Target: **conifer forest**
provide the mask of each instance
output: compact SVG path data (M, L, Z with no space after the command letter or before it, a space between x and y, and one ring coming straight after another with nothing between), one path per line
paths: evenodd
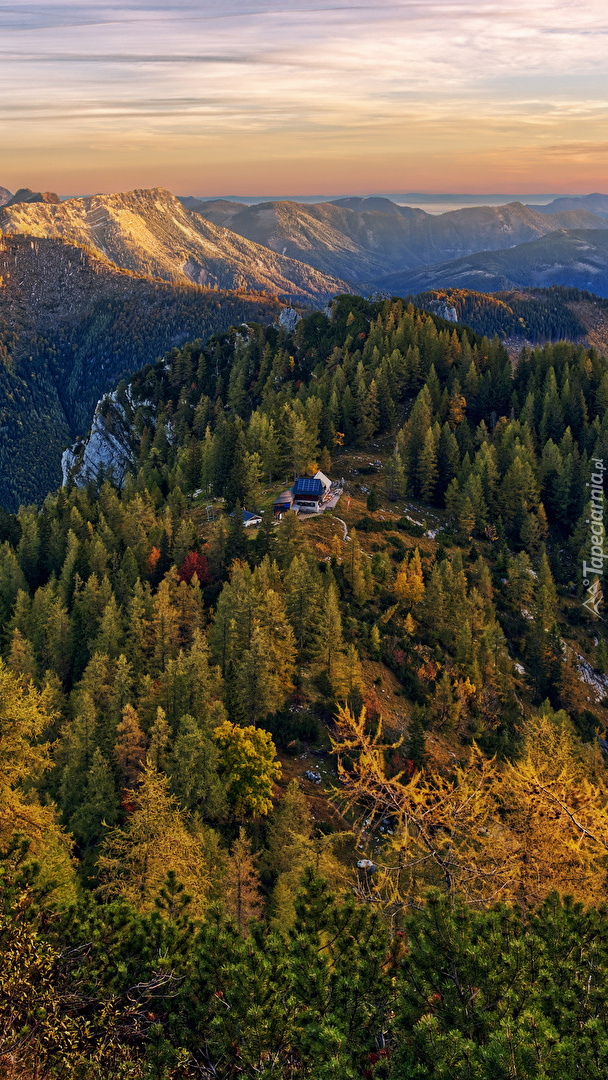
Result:
M51 468L19 509L14 488L0 502L0 1075L10 1080L605 1080L608 1073L608 652L602 591L604 478L608 462L608 362L599 350L577 342L578 323L559 306L559 339L508 351L493 329L507 318L504 307L461 295L457 324L404 300L338 296L322 311L292 311L293 319L277 321L278 299L233 300L230 328L207 295L202 333L155 359L165 340L158 326L138 322L137 361L151 338L147 362L100 400L95 423L125 450L120 477L105 458L94 474L83 472L88 440L75 444L67 483L46 494ZM321 513L272 510L299 478L318 476L333 499ZM188 327L198 325L198 293L164 299L188 307ZM0 382L13 392L16 383L0 333ZM45 340L46 373L63 361L60 347ZM468 313L486 321L488 337L464 326ZM7 456L24 414L11 413ZM76 379L71 410L84 417ZM516 303L508 309L509 327L521 317ZM532 315L542 328L540 299Z

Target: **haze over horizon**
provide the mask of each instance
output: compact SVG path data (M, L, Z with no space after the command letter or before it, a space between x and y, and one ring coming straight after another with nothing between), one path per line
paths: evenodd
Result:
M345 0L228 0L220 14L211 0L131 0L114 4L89 0L51 0L46 4L0 0L0 129L4 153L0 184L66 192L122 190L163 185L178 193L256 195L269 191L361 193L410 191L580 193L606 189L608 154L604 69L608 34L608 16L601 0L540 0L531 11L523 0L514 0L507 10L493 1L387 0L380 6L364 1L353 6Z

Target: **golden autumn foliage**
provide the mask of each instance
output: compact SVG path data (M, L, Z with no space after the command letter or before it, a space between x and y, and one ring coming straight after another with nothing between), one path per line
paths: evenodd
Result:
M407 607L412 607L419 603L424 595L425 590L421 558L418 546L408 561L404 559L398 570L394 585L394 591L396 595Z
M52 719L48 706L48 696L36 690L32 685L17 678L0 659L0 848L5 848L15 833L23 834L29 842L31 855L41 861L43 882L53 881L58 894L67 900L73 896L73 870L70 856L71 842L59 826L53 804L41 805L37 797L35 785L52 764L48 743L42 742L41 737Z
M516 762L507 764L501 772L501 809L510 860L513 866L512 897L530 903L541 899L553 889L587 903L601 903L605 900L608 859L608 783L599 752L581 747L574 735L565 713L552 714L545 706L527 726L521 756Z
M149 759L137 789L127 793L130 797L130 811L124 826L111 829L102 844L98 862L101 878L100 893L106 897L122 896L141 912L153 910L157 897L169 871L173 871L191 899L190 911L197 918L204 913L211 884L210 866L216 853L215 833L200 826L195 829L188 828L189 823L174 797L170 794L168 777L157 770Z
M573 895L589 904L604 899L608 852L608 787L603 770L576 739L565 713L554 713L547 704L527 722L521 757L506 764L486 758L474 743L465 762L456 765L452 773L399 772L391 776L386 764L387 751L397 752L401 741L391 745L383 740L382 721L370 732L364 709L357 718L348 708L339 707L334 740L343 795L352 811L362 813L362 836L368 838L380 821L391 824L382 849L373 853L379 868L372 881L363 882L363 891L396 907L420 898L429 886L436 885L474 901L505 900L530 906L555 890Z
M276 759L276 750L270 734L253 726L243 727L226 721L215 729L213 735L220 752L219 765L228 782L227 796L236 818L255 817L267 815L272 807L272 782L281 777L281 765Z

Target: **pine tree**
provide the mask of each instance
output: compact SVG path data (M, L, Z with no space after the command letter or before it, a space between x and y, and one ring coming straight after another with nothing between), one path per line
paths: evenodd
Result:
M460 531L466 538L470 539L474 530L476 518L474 508L471 500L469 496L465 496L458 514L458 523Z
M323 602L323 586L316 567L309 562L304 555L296 555L290 563L285 582L285 605L287 614L294 632L298 661L300 665L304 655L314 641Z
M457 441L446 420L442 427L437 448L437 493L443 497L447 489L449 482L456 477L460 464L460 453Z
M220 820L224 814L226 807L225 785L218 776L219 753L218 746L212 737L203 732L192 715L185 715L181 718L174 742L168 769L171 779L171 789L179 800L182 809L200 814L205 819Z
M171 734L169 726L166 719L165 711L159 706L156 712L156 718L149 735L148 760L157 772L166 771L168 760L169 745L171 740Z
M558 605L557 594L546 551L543 547L538 574L537 587L537 596L536 600L538 615L545 626L553 622L558 611Z
M406 758L410 761L415 769L423 769L426 753L426 738L419 710L415 708L409 721L404 751Z
M99 625L99 629L92 645L92 651L106 654L110 660L116 658L121 652L123 636L121 613L113 593L112 593L103 611Z
M366 597L366 578L364 560L364 556L355 529L351 527L348 549L343 561L344 574L351 587L355 600L360 601Z
M404 560L398 571L394 586L395 594L409 607L415 607L423 600L425 590L421 559L418 547L416 547L407 564Z
M342 632L342 621L339 606L337 593L335 585L330 584L326 591L323 608L318 627L317 639L314 647L314 651L321 668L327 672L330 687L335 690L340 673L344 655L344 646Z
M429 427L425 437L424 443L418 459L417 472L417 481L421 499L426 502L431 501L437 481L437 457L435 441L433 430Z
M295 556L303 552L305 545L303 534L303 527L296 512L288 511L283 517L276 531L279 554L279 565L283 568L289 566Z
M405 497L407 488L406 476L402 458L397 448L394 455L386 460L384 471L385 488L387 496L393 501L397 499Z
M15 627L11 640L11 645L7 663L8 668L17 676L27 681L34 679L37 673L37 667L32 647L29 641L25 639L19 630Z
M81 860L86 854L86 849L95 848L104 834L104 827L113 827L119 818L119 801L111 770L100 750L97 747L93 753L91 766L87 775L84 790L81 791L77 806L69 821L69 830L74 836L81 849Z
M172 601L169 581L166 577L159 586L154 602L153 614L149 629L149 637L155 663L160 672L164 672L169 659L175 659L179 646L179 614Z
M517 610L521 612L528 609L533 599L535 592L535 583L529 558L526 552L522 552L508 561L508 592L511 602Z
M431 574L425 589L423 610L425 615L425 621L434 633L439 633L442 629L445 621L447 609L440 565L436 562L432 569Z
M378 390L376 380L372 378L369 387L362 400L358 420L358 442L360 446L365 446L378 429L379 417Z

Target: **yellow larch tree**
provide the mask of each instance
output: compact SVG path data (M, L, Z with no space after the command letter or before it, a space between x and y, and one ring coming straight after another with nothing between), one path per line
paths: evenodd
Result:
M48 698L31 684L23 682L0 661L0 848L6 849L15 833L21 834L29 841L31 855L39 859L42 867L41 882L53 882L55 895L64 899L72 899L74 894L74 872L71 860L71 841L59 827L53 804L39 805L35 784L52 765L49 744L40 740L44 730L50 726L53 718L48 709Z
M396 909L421 897L430 885L437 885L474 903L499 899L531 907L555 890L589 903L603 901L608 863L608 788L603 767L577 739L565 713L554 713L547 704L527 722L521 758L511 762L488 761L474 743L464 764L458 764L450 774L443 772L390 775L386 767L386 752L398 750L401 741L391 745L384 740L381 720L372 733L363 710L358 717L345 707L338 710L333 744L338 756L338 774L342 782L340 795L361 818L361 836L368 839L378 821L390 819L392 836L373 853L379 869L368 884L376 900L383 898Z
M588 748L582 746L575 736L565 712L554 713L546 702L538 714L527 722L521 758L513 763L507 763L502 773L499 791L501 817L513 867L512 898L529 905L537 902L553 889L587 903L602 903L605 899L608 864L608 785L603 764L594 762Z
M156 899L169 871L173 871L177 879L191 899L190 911L194 917L202 917L206 908L208 894L213 884L209 869L209 848L215 847L215 834L209 829L189 829L188 818L180 809L176 799L170 794L168 777L148 761L137 789L128 792L128 815L124 826L110 830L102 844L98 863L101 879L100 894L107 897L122 896L142 912L154 909Z

